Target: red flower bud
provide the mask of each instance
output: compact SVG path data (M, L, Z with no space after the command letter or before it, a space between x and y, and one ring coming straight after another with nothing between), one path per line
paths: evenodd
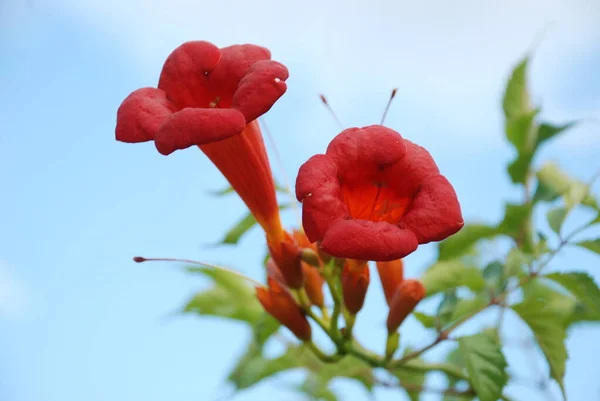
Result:
M323 276L319 272L318 268L309 265L309 264L302 262L302 267L305 279L304 286L307 294L312 304L321 308L324 306L324 296L322 288L325 280Z
M309 265L306 263L302 262L302 270L304 274L304 287L309 299L313 305L320 307L324 307L324 297L322 288L325 280L320 274L318 269ZM273 259L269 259L267 262L267 276L275 280L280 285L287 288L288 286L283 275Z
M268 247L273 260L283 276L288 287L293 289L297 289L301 288L304 282L301 259L300 255L301 249L290 234L284 231L283 240L280 242L273 242L268 239Z
M425 289L421 282L417 280L409 279L403 281L397 289L390 304L390 308L387 320L387 325L388 333L392 333L395 332L408 315L413 311L416 306L425 296Z
M268 280L268 287L256 287L256 293L257 297L263 308L283 325L289 329L296 337L303 341L309 341L311 338L311 327L303 312L289 292L274 279L269 277Z
M342 131L329 145L325 154L314 155L300 168L296 183L296 197L303 205L303 227L310 242L320 241L320 247L329 254L336 257L364 260L389 261L402 258L416 250L418 245L441 240L457 232L464 225L458 200L451 185L440 173L430 154L423 148L405 139L398 133L386 127L375 125L360 129L352 128Z
M396 290L403 280L403 262L401 258L396 260L387 262L377 262L376 264L383 289L388 306L389 306L396 291Z
M348 311L353 314L357 314L362 309L370 279L368 264L362 261L348 260L344 265L341 276L341 281L344 300L344 304Z

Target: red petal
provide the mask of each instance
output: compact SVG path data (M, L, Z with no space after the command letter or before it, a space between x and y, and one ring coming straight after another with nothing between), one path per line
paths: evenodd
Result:
M440 241L457 232L463 227L464 223L459 203L455 192L453 188L446 178L440 175L436 175L428 178L423 182L420 190L414 199L411 207L408 212L402 219L399 226L414 232L418 239L420 244L427 243L433 241Z
M426 178L435 175L439 175L439 170L432 157L426 149L407 140L404 141L407 150L405 156L385 170L383 180L401 196L412 196L418 189Z
M239 83L238 87L233 97L232 107L241 111L249 122L254 120L267 112L273 105L286 91L287 87L285 81L289 75L287 68L281 64L277 62L269 60L262 60L255 63L250 70Z
M117 123L115 133L117 141L133 143L149 141L154 139L156 133L165 120L172 115L175 109L174 105L167 99L165 92L159 89L151 88L143 88L135 91L128 96L122 103L117 112Z
M243 131L245 127L245 118L239 111L232 109L208 109L186 108L176 113L161 126L156 135L155 140L156 147L160 153L167 155L177 150L184 149L194 145L199 145L206 144L228 138Z
M240 82L255 63L261 60L269 60L271 57L269 50L263 47L249 44L235 45L220 49L221 58L217 66L209 75L209 80L211 87L215 94L221 97L225 97L225 104L229 103Z
M370 181L372 176L380 171L382 167L391 165L403 158L406 152L404 141L400 134L393 130L379 125L374 125L359 129L355 128L346 129L334 138L328 147L326 153L333 161L338 168L340 179L345 183L350 183L366 181Z
M163 89L171 100L181 109L187 107L207 107L212 100L212 95L208 90L208 74L218 65L221 55L219 49L211 43L203 41L191 41L183 44L174 50L168 57L161 72L158 88Z
M296 198L303 203L302 210L303 227L308 238L311 243L321 240L330 226L336 221L349 215L348 210L341 200L340 188L337 176L337 168L331 159L325 155L315 155L300 167L296 183Z
M361 260L386 261L403 258L417 249L418 244L417 239L411 231L399 228L386 222L374 222L363 220L339 220L328 229L321 244L324 251L334 256Z

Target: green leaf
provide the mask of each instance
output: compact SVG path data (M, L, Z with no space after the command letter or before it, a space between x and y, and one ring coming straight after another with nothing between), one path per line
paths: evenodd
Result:
M519 153L515 159L510 163L507 169L512 182L516 184L524 184L527 178L533 158L533 153L529 152L525 152L523 153Z
M531 298L525 300L519 304L513 306L512 308L531 329L539 345L549 364L551 377L556 380L562 391L564 396L565 392L563 378L564 380L566 362L568 355L565 345L566 331L565 322L561 317L562 312L557 313L557 309L541 299Z
M428 268L420 279L426 289L427 297L443 291L459 287L467 287L474 291L479 291L485 287L485 282L479 269L475 267L466 265L459 261L443 261L433 264L429 269Z
M419 312L413 312L413 314L418 321L426 328L434 328L436 325L436 317L434 316Z
M267 378L271 377L281 372L292 369L301 367L308 363L319 362L308 350L301 346L288 348L284 354L276 358L265 358L260 350L257 346L251 345L247 351L238 362L228 377L228 381L232 383L237 390L244 389L252 386Z
M554 273L543 276L559 284L567 290L573 295L593 314L600 317L600 290L592 277L586 273L582 272L572 272L568 273Z
M447 260L456 258L468 253L473 246L480 240L493 237L500 233L496 227L482 224L466 224L459 232L443 241L438 244L438 260Z
M577 180L570 177L565 173L554 163L546 163L535 173L538 180L538 185L534 197L534 202L543 201L552 202L560 196L564 196L575 186L572 193L568 195L570 204L578 200L582 204L589 207L597 209L598 207L596 199L591 194L586 193L581 200L582 189L585 184Z
M452 321L452 317L454 313L456 306L458 302L458 298L456 294L456 289L455 289L445 291L443 298L438 307L436 315L435 327L440 329L448 324Z
M539 126L536 144L536 148L545 142L551 139L562 132L571 128L577 124L577 122L570 122L560 126L555 126L550 124L544 123Z
M505 214L503 220L499 226L499 230L504 233L513 237L517 237L521 234L522 228L531 213L532 209L531 204L511 204L509 203L505 205Z
M233 245L238 243L242 236L248 232L252 228L257 224L257 222L253 215L249 211L241 220L236 223L233 227L228 230L223 239L219 244L228 244ZM282 204L278 206L280 210L285 210L291 205L287 204Z
M401 387L405 390L410 400L411 401L419 401L420 397L421 391L415 391L414 389L422 387L425 381L426 376L424 371L415 370L408 367L401 366L392 372L398 379ZM413 351L408 348L404 351L404 356ZM413 363L423 362L419 357Z
M257 222L253 215L249 211L244 217L229 230L228 230L220 244L237 244L241 237L253 227L257 224Z
M459 338L459 348L462 355L465 360L471 383L481 401L497 401L502 394L502 391L508 380L508 376L505 370L507 365L506 361L499 345L493 341L487 334L477 334L472 336Z
M332 391L328 388L328 383L324 383L318 379L315 375L309 375L306 379L296 390L308 396L310 400L319 401L338 401L337 395Z
M547 216L547 220L551 228L555 233L560 234L561 229L565 219L568 213L567 209L563 207L558 207L548 211Z
M598 239L582 241L577 243L576 244L576 245L582 247L598 254L600 254L600 238L596 238Z
M454 322L464 317L479 311L490 303L490 298L485 292L474 297L465 299L459 298L450 319L450 322Z
M526 57L514 68L508 82L503 99L503 108L505 116L508 119L516 118L525 114L532 109L527 86L527 75L528 57Z
M280 323L268 313L264 312L255 323L253 329L254 338L256 343L260 346L264 345L267 340L281 327Z
M539 111L537 110L531 110L507 120L505 129L507 138L515 147L520 155L527 152L529 140L533 135L532 131L535 129L534 120Z
M506 258L505 267L505 273L507 277L521 277L525 276L526 272L526 265L532 260L530 256L527 256L523 253L517 248L512 248L509 252Z
M505 265L499 261L495 261L488 264L483 271L483 276L486 282L488 288L492 290L494 294L498 294L504 290L506 286Z
M583 183L579 182L573 182L565 194L564 193L565 204L568 210L570 210L582 203L588 195L589 191L589 186Z
M210 195L220 197L220 196L224 196L235 192L231 186L227 186L227 187L220 189L221 190L209 191L209 193Z
M255 296L254 291L243 279L231 273L222 270L209 268L188 268L188 271L202 274L210 277L213 282L213 286L194 295L184 308L184 313L196 313L202 315L217 316L247 322L251 324L257 323L264 313L262 308Z

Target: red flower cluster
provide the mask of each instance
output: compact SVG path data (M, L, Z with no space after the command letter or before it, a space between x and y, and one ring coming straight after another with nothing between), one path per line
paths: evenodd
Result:
M387 261L402 258L416 250L418 245L441 240L457 232L464 225L459 204L454 190L446 178L441 175L434 161L425 149L403 138L396 132L386 127L374 125L360 129L352 128L344 130L330 143L325 154L313 156L299 169L296 185L296 196L303 205L303 225L309 239L313 242L318 241L323 249L332 256L364 260Z
M341 281L343 302L347 312L354 316L362 308L370 279L368 261L378 261L377 266L389 308L387 326L390 333L394 332L425 295L423 285L415 280L404 280L401 258L416 250L418 244L441 240L458 231L463 225L459 203L451 185L440 173L429 153L388 128L376 126L343 130L330 144L325 154L313 156L300 169L296 184L296 197L302 203L304 232L296 231L290 234L282 228L271 169L257 118L266 113L285 92L288 72L285 66L272 60L269 50L255 45L236 45L220 49L206 41L187 42L174 50L164 64L157 87L137 89L122 102L117 114L116 139L125 142L153 141L159 152L165 155L196 145L210 158L248 207L264 231L271 258L268 263L268 287L257 287L257 297L265 309L303 341L311 340L311 327L306 317L307 303L324 308L324 267L334 256L332 272ZM299 305L295 296L309 298Z

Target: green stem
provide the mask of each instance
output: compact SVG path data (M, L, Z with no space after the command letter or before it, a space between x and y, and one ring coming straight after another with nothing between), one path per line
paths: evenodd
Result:
M329 355L325 354L318 346L311 341L307 341L309 342L305 342L305 345L312 351L314 355L322 361L326 363L334 363L340 360L343 356L339 354L335 354Z

